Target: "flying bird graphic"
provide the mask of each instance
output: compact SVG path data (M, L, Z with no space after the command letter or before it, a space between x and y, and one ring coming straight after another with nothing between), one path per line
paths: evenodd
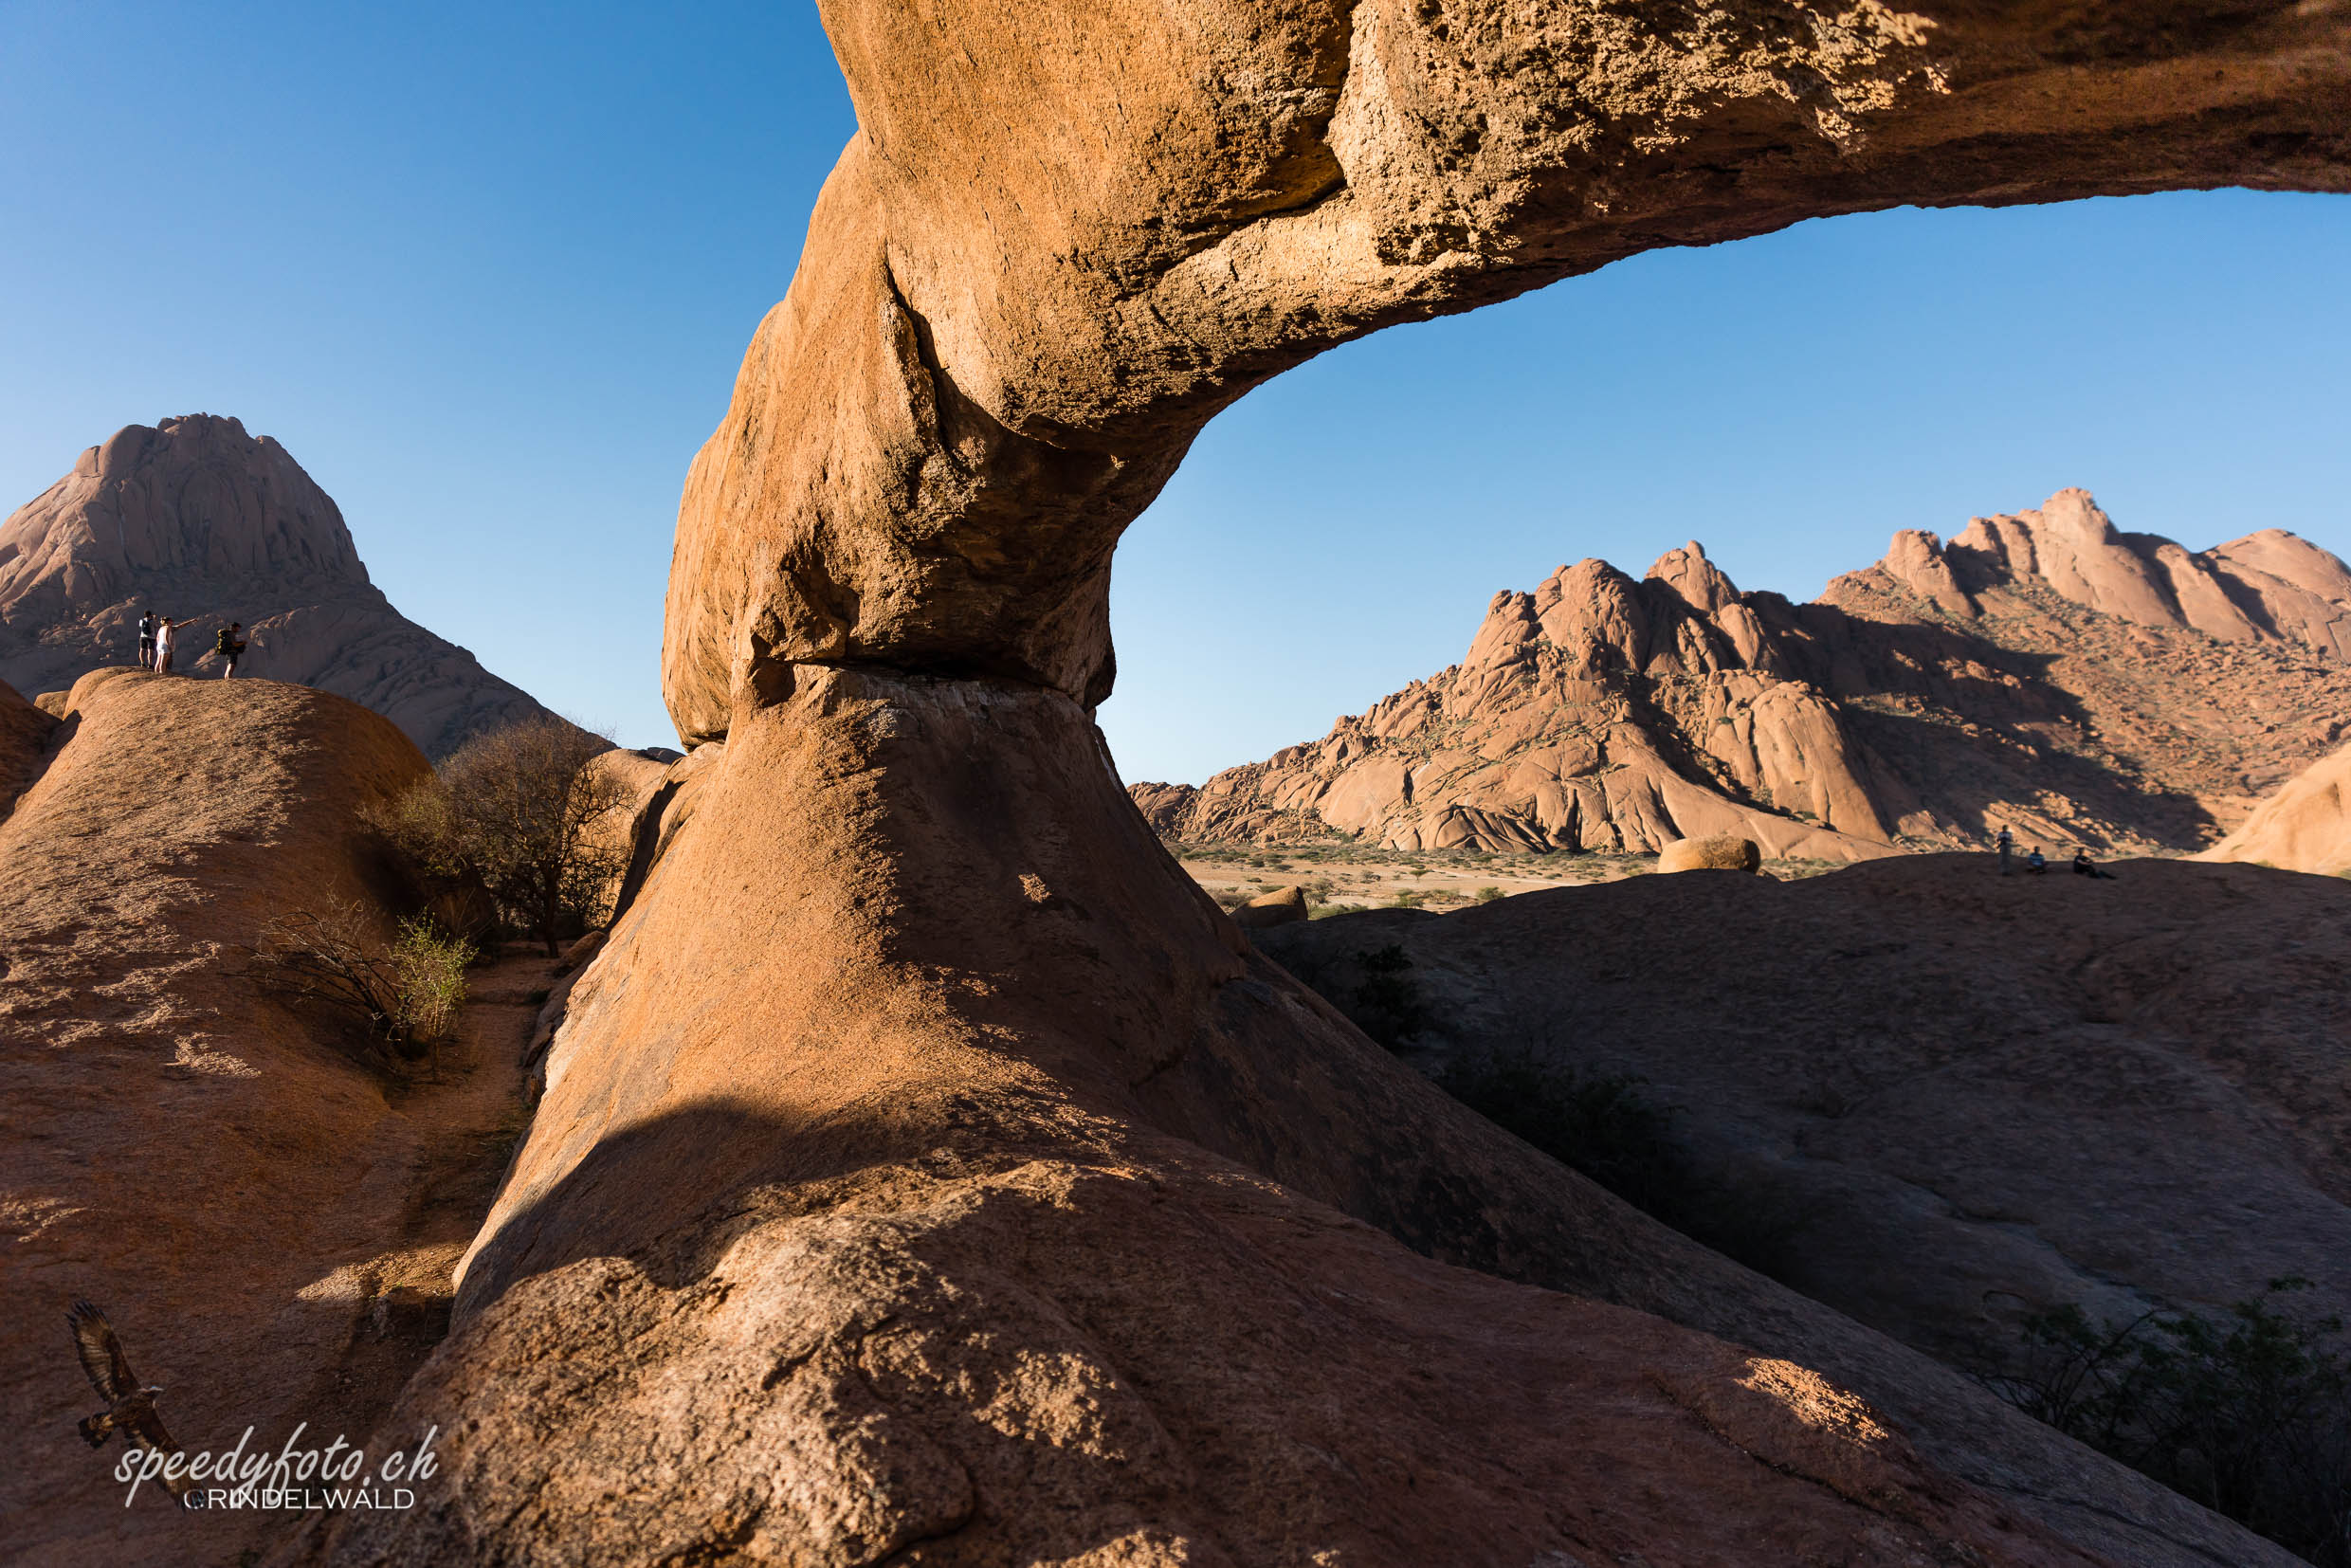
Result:
M79 1422L80 1434L93 1449L102 1448L111 1434L121 1432L126 1445L169 1455L181 1451L156 1413L155 1400L164 1391L161 1386L142 1385L130 1368L121 1341L102 1312L92 1302L77 1300L67 1315L81 1364L108 1410ZM193 1482L184 1476L163 1478L165 1486L175 1498L193 1489Z

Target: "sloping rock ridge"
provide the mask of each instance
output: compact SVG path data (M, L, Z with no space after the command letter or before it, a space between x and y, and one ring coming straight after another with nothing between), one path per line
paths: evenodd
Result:
M1158 831L1184 840L1287 841L1339 834L1404 849L1653 851L1675 839L1741 833L1772 855L1846 860L1976 842L2003 825L2032 841L2141 850L2198 848L2244 815L2255 796L2351 729L2351 570L2330 553L2273 528L2196 554L2165 538L2119 532L2087 493L2074 488L2031 512L1977 520L1949 543L1905 529L1876 566L1839 577L1811 605L1739 590L1695 541L1662 557L1640 582L1595 559L1562 568L1531 593L1498 593L1462 663L1338 722L1324 738L1215 775L1203 787L1138 783L1129 793Z
M176 665L185 672L210 672L212 634L232 618L248 629L250 649L239 672L337 692L391 719L430 756L441 757L479 733L547 713L532 697L483 668L473 655L402 616L371 581L339 510L279 442L248 436L237 419L196 414L125 428L83 453L70 472L0 525L0 679L26 695L67 687L94 666L133 664L144 610L195 622L183 635Z
M2250 862L2285 870L2337 876L2351 875L2351 746L2346 746L2311 764L2261 802L2238 828L2197 858L2217 861Z
M2351 1312L2351 1112L2341 1091L2351 983L2337 957L2351 935L2351 887L2335 879L2172 860L2123 863L2106 878L2007 875L1979 853L1891 857L1812 879L1674 875L1523 895L1452 915L1377 909L1254 934L1258 946L1326 994L1353 1006L1367 955L1393 948L1426 1021L1404 1048L1405 1060L1435 1076L1495 1060L1585 1083L1635 1079L1640 1102L1670 1109L1668 1126L1635 1169L1649 1199L1705 1240L1859 1321L1962 1369L2002 1368L2022 1355L2026 1316L2076 1305L2094 1322L2128 1322L2155 1304L2218 1316L2280 1277L2307 1281L2291 1306L2308 1319Z

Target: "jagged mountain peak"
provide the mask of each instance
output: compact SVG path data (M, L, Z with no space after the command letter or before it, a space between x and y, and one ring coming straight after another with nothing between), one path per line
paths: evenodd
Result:
M471 654L402 616L372 582L339 507L278 440L252 436L237 418L199 412L125 428L82 452L66 474L0 525L0 680L27 694L64 689L93 667L131 664L137 653L137 622L146 610L196 623L180 647L183 671L204 669L215 628L235 619L248 629L251 651L240 673L334 690L391 718L431 756L444 755L476 733L547 713L532 697L483 669Z
M1595 558L1561 567L1529 593L1498 593L1461 663L1342 721L1324 739L1218 775L1204 788L1137 786L1156 826L1176 837L1209 840L1359 835L1396 848L1650 850L1672 839L1739 831L1776 854L1848 859L1973 841L2002 824L2038 842L2188 850L2214 839L2270 784L2351 728L2351 572L2326 552L2274 528L2196 554L2160 537L2121 532L2087 489L2066 489L2032 510L1977 519L1947 543L1925 530L1898 531L1879 563L1839 577L1810 606L1739 589L1695 540L1665 554L1640 581Z

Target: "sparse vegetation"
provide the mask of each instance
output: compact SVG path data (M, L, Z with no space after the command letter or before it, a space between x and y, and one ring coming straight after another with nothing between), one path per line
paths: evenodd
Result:
M1980 1379L2016 1407L2325 1568L2351 1568L2351 1359L2342 1349L2339 1319L2295 1319L2280 1305L2309 1282L2281 1278L2215 1319L2193 1313L2150 1312L2123 1324L2095 1325L2073 1304L2025 1320L2017 1365Z
M442 764L437 775L405 793L380 825L397 847L429 874L471 880L486 889L512 928L543 942L552 957L562 937L599 924L627 859L622 835L592 831L600 819L627 803L621 784L588 763L611 742L558 720L545 719L510 726L469 742Z
M254 976L265 987L290 998L320 1006L353 1025L354 1054L378 1067L423 1057L452 1030L466 994L465 972L476 956L471 944L441 933L421 916L405 923L389 948L374 939L370 913L356 901L284 915L267 927L254 959Z
M1500 901L1505 896L1500 886L1488 885L1478 888L1476 896L1478 903L1488 903Z

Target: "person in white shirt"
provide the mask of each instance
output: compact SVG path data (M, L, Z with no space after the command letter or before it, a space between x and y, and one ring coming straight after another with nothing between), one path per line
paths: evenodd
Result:
M190 624L193 618L186 618L176 621L165 615L157 620L155 669L160 673L170 673L172 669L174 629L178 627Z

